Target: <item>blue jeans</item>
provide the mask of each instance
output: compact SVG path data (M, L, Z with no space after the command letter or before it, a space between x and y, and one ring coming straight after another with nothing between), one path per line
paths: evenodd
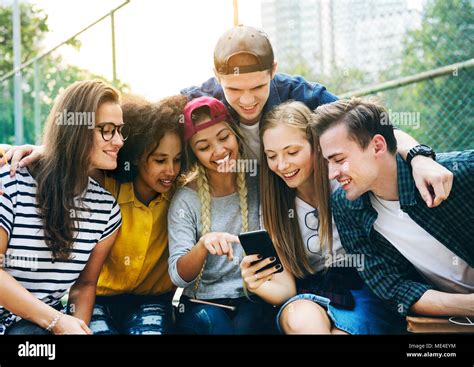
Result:
M271 334L276 332L273 321L276 311L274 307L255 297L248 298L244 297L236 299L223 299L211 300L212 302L234 306L236 307L235 311L228 310L217 306L194 303L190 302L187 297L182 296L177 315L177 332L181 334L213 335L238 335L261 334Z
M51 335L51 333L47 331L38 325L25 319L21 319L20 321L14 323L6 329L5 334L8 335ZM59 311L66 313L68 307L63 307L61 303L51 306Z
M339 329L351 334L406 334L406 323L404 318L388 308L384 302L380 299L365 285L359 290L350 290L355 300L355 307L351 310L333 307L328 298L308 293L299 294L289 300L281 307L276 319L278 329L282 332L279 320L283 309L293 302L299 300L309 300L316 303L325 308L330 319L333 325Z
M142 335L147 334L152 335L172 333L173 327L173 315L171 302L173 293L169 293L158 296L150 296L132 295L128 294L112 296L97 296L90 325L90 327L94 334L103 335L125 334L132 335Z
M23 319L8 327L5 333L7 335L51 335L50 333L38 325L27 320Z

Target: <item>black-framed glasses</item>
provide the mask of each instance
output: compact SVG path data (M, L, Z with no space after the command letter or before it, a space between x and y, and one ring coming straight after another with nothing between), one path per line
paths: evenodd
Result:
M130 128L129 124L117 125L111 122L106 122L108 123L102 123L94 127L97 128L101 130L101 134L104 141L108 141L112 140L115 135L117 131L119 135L123 142L124 141L129 137L130 132Z
M305 223L306 227L312 230L319 231L319 217L318 212L316 209L305 214Z

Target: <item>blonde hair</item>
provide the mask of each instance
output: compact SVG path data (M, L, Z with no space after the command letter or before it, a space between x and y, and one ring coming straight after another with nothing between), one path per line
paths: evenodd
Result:
M201 205L201 225L202 227L201 236L211 232L211 197L209 184L204 166L199 163L197 165L197 177L198 194ZM247 200L248 194L245 172L237 172L237 185L241 215L242 225L242 232L247 232L249 228L248 213L248 204Z
M189 183L196 180L199 200L201 204L201 236L211 232L212 221L211 204L211 192L206 169L197 158L191 148L190 139L186 144L185 150L186 154L186 161L193 166L185 179L185 184ZM239 203L242 223L241 228L241 232L247 232L249 229L248 193L245 170L239 168L237 171L236 183L239 196ZM236 161L246 156L247 147L245 144L241 133L237 126L223 121L236 137L239 148L239 153ZM194 289L195 297L207 262L205 261L197 278ZM200 118L204 117L201 114Z
M268 231L284 263L288 269L295 277L302 278L306 275L314 273L307 255L296 216L290 217L289 213L296 213L295 199L296 195L296 189L290 188L278 175L271 171L265 158L264 145L261 144L261 157L260 194L263 212L264 226ZM327 247L328 253L332 254L332 218L330 204L330 186L329 182L327 164L319 149L319 141L315 132L311 125L313 113L306 105L300 102L289 101L280 105L267 114L261 125L260 134L261 140L266 131L282 124L295 128L303 132L312 149L313 163L313 179L316 191L316 199L320 223L319 234L322 250Z

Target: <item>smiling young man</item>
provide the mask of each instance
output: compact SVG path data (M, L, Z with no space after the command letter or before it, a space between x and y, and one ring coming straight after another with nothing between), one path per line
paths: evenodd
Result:
M214 69L215 77L209 79L200 86L195 86L184 89L180 92L190 99L202 96L211 96L225 103L234 119L239 122L244 137L250 149L251 157L260 163L261 154L260 152L259 123L266 114L281 103L291 100L303 102L312 110L321 105L335 101L337 97L326 90L323 85L306 81L302 76L292 76L276 72L277 68L271 43L267 35L261 30L249 26L239 25L227 31L219 38L214 51ZM412 162L416 186L429 207L435 207L448 197L452 184L452 176L446 169L425 155L433 153L428 146L421 146L409 135L397 129L395 133L398 147L398 152L405 160L409 151L413 148L412 152L415 157Z
M208 80L199 87L192 87L185 89L180 93L187 95L190 99L205 95L212 96L225 103L234 119L239 122L244 136L250 148L252 157L260 161L259 123L263 116L274 107L288 100L297 100L305 103L309 108L314 109L320 105L334 101L338 98L327 91L325 87L316 83L311 83L299 76L291 76L276 73L277 68L272 47L269 39L263 31L247 26L239 25L224 33L217 42L214 53L214 67L215 77Z
M362 99L338 101L318 108L315 112L315 127L319 137L322 153L329 165L329 178L338 180L341 186L333 195L333 214L343 245L348 253L364 255L364 269L360 275L377 296L387 301L392 308L404 316L410 313L439 316L474 316L474 248L471 241L474 236L472 201L474 193L474 151L443 153L437 156L438 162L454 174L454 182L450 197L435 209L429 209L416 189L411 169L396 151L396 142L392 125L388 123L381 123L381 119L386 121L386 112L376 101Z

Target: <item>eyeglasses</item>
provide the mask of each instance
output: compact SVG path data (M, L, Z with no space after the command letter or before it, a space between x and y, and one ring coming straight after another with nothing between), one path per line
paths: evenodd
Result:
M311 253L321 256L321 249L319 235L319 221L318 212L316 209L306 213L305 218L305 226L309 229L317 232L308 237L306 244L307 250Z
M116 131L117 133L117 130L120 137L124 142L129 137L130 131L130 126L127 124L119 125L115 125L115 124L111 122L106 122L94 127L101 130L101 134L104 141L108 141L112 140L115 135Z
M319 219L318 212L316 209L305 214L305 223L306 227L312 230L319 231Z

